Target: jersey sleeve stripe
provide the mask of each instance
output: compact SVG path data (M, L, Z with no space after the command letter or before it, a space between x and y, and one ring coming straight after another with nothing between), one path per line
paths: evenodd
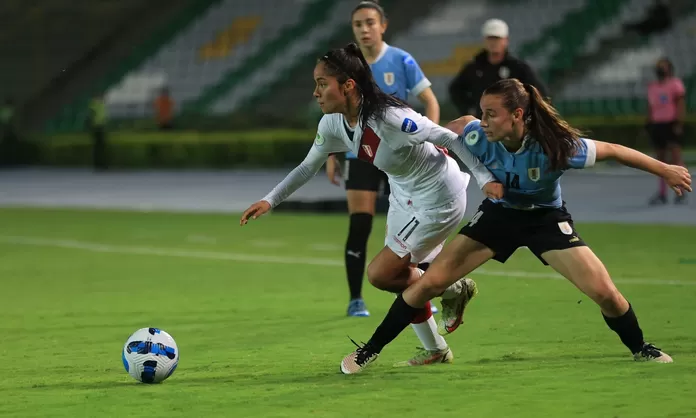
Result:
M586 158L584 166L586 168L594 166L596 161L596 145L594 140L588 139L583 139L583 141L587 147Z
M421 81L416 84L410 91L414 96L417 96L421 93L426 89L432 85L430 81L426 78L424 77Z

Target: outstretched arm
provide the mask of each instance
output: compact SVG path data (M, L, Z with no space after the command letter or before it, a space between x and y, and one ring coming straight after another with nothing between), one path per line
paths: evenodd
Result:
M666 164L636 150L617 144L609 143L595 140L596 156L597 161L612 159L626 166L634 168L662 177L677 194L681 195L684 190L692 193L691 182L691 176L687 169L681 166L672 165Z
M302 163L294 169L269 193L259 201L250 206L244 213L240 220L240 225L245 225L249 219L255 219L264 214L283 201L312 178L327 160L328 154L320 151L313 146Z
M430 142L435 145L451 150L468 168L487 197L501 198L504 190L493 174L486 167L461 141L458 134L431 121L427 118L410 109L392 109L387 114L385 119L387 127L395 132L400 132L395 136L395 140L389 145L396 149L403 146L409 146L425 142Z
M481 189L488 183L497 181L494 176L477 157L476 158L462 142L457 134L448 129L437 126L434 130L437 134L431 136L431 143L444 147L452 151L467 167L471 172Z

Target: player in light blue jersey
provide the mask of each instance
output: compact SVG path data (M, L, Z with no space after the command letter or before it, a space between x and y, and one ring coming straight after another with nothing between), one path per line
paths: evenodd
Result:
M376 209L376 201L380 190L387 194L389 188L386 175L373 165L358 159L352 152L345 154L345 164L341 170L337 156L331 156L326 164L328 177L333 184L340 185L340 177L344 177L350 221L344 254L345 265L350 294L350 298L347 312L348 316L370 316L362 296L362 286L367 256L367 244L372 228L372 222ZM411 95L418 97L425 107L425 116L438 124L440 110L438 102L431 88L431 84L411 55L400 49L386 44L383 40L383 35L388 27L384 9L375 1L361 1L351 13L351 23L355 39L371 69L375 80L381 90L404 101ZM432 311L437 313L437 308L432 304ZM420 268L427 269L425 264Z
M590 167L597 161L612 159L624 165L646 171L662 178L679 195L691 190L691 177L686 168L663 163L635 150L620 145L587 139L561 119L553 107L545 101L534 87L514 79L504 79L487 88L481 99L482 121L468 115L450 123L447 127L462 134L460 138L466 146L493 174L504 185L504 196L500 199L485 199L478 211L436 258L426 273L397 298L381 325L367 343L342 360L342 370L360 371L377 358L382 349L400 333L422 306L448 286L491 259L504 263L518 247L526 247L545 264L549 265L599 305L604 320L631 352L636 361L671 363L673 358L645 340L632 306L617 289L603 264L578 234L562 199L559 179L566 170ZM461 323L463 310L456 308L443 313L439 326L440 333L444 335L454 331Z

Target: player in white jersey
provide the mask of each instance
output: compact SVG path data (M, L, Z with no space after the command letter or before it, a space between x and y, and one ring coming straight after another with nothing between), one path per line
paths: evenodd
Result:
M409 108L406 103L381 91L374 81L370 68L356 44L350 44L346 47L330 51L320 59L314 70L315 88L314 94L323 113L314 143L305 160L265 197L248 208L240 220L241 225L266 213L311 179L333 153L353 152L362 160L372 163L388 175L392 191L388 216L385 246L368 266L368 279L376 288L398 293L419 279L424 271L412 266L438 253L447 237L454 231L463 218L466 206L466 192L469 176L460 171L455 161L434 145L452 150L471 171L486 195L502 197L502 185L496 182L491 172L476 159L458 139L457 134L436 124ZM402 365L417 365L451 361L452 355L445 341L437 332L437 327L429 308L423 307L421 314L429 319L414 328L425 349L420 354ZM447 301L467 295L467 299L475 294L475 283L469 279L463 278L445 291L442 296L443 314L455 307Z
M377 199L380 194L389 195L388 181L386 175L375 166L358 158L356 154L347 152L343 166L336 155L330 156L326 164L326 172L330 182L340 187L342 178L345 187L349 222L344 252L345 271L350 295L347 311L347 316L360 317L370 316L362 295L362 288L367 258L367 245L372 228ZM385 43L383 37L388 25L385 11L376 0L359 2L351 14L351 24L354 37L371 69L375 82L382 91L405 101L411 96L416 97L425 106L424 115L435 123L439 123L440 109L438 101L431 88L431 84L413 57L405 51ZM434 302L431 306L433 314L438 312ZM423 262L419 267L425 270L429 264Z

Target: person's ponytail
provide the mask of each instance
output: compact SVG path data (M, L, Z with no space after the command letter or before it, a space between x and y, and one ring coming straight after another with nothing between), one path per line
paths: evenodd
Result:
M549 159L550 169L554 171L567 168L569 160L576 154L582 133L568 124L558 113L555 108L545 101L537 89L533 85L525 83L523 86L529 97L528 109L525 113L525 123L528 132L533 139L540 144Z

